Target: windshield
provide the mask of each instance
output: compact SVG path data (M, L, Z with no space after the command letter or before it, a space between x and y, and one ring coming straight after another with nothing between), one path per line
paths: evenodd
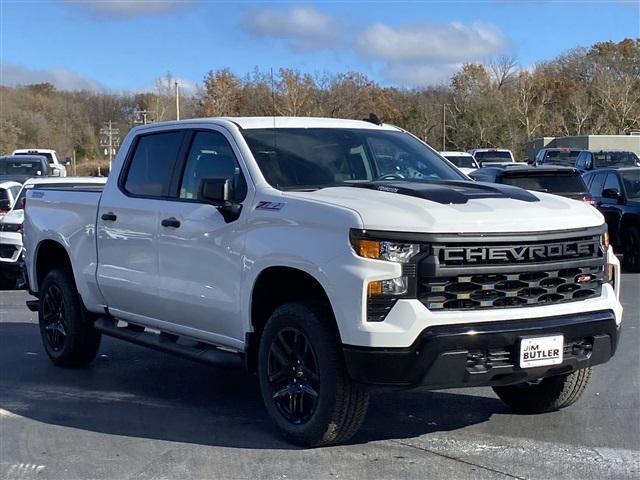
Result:
M463 168L478 168L476 163L472 156L468 156L445 156L449 161L458 167Z
M37 155L42 156L46 158L48 163L50 164L54 163L52 154L51 153L43 152L31 151L29 152L23 152L15 153L15 155Z
M503 177L503 183L506 184L520 187L529 190L552 193L553 194L582 194L587 192L586 186L582 178L579 174L570 174L572 175L553 173L528 175L516 174L508 174Z
M5 160L0 162L0 175L30 175L35 176L43 174L42 169L42 162L35 160Z
M474 154L475 159L480 162L490 162L494 161L501 162L512 162L513 160L510 152L506 151L479 151Z
M412 136L403 132L362 129L313 128L279 128L275 129L247 129L243 134L264 176L271 185L282 190L305 190L383 180L414 181L453 180L466 180L461 174L441 159L438 155Z
M640 160L634 152L600 152L593 154L595 166L600 167L629 167L640 166Z
M621 174L625 190L628 200L640 200L640 170L635 170L637 171L623 172Z
M580 154L580 150L550 150L552 151L547 151L544 157L543 163L548 164L555 164L567 166L574 166L578 156Z

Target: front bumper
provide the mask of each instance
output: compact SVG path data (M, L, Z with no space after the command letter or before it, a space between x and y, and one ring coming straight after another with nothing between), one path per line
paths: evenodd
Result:
M410 387L422 386L433 389L461 387L509 385L565 373L607 362L615 354L620 330L612 310L592 312L543 318L469 324L432 326L425 329L409 348L381 348L344 345L343 349L348 372L355 381L365 384ZM522 336L541 336L561 333L564 337L564 350L563 363L558 365L523 369L518 366L519 359L518 342Z

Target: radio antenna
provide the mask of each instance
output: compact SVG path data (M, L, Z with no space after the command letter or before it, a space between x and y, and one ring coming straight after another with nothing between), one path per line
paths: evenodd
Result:
M273 67L270 68L271 81L271 85L272 107L273 131L273 135L274 151L277 146L276 131L276 104L275 85Z

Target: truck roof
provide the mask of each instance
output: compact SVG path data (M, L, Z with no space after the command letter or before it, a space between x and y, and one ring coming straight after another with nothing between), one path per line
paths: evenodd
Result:
M56 151L52 149L34 148L29 148L25 149L17 149L13 151L13 155L20 153L31 153L35 154L40 153L56 153Z
M289 128L347 128L356 129L389 130L399 131L399 128L388 124L383 124L377 125L369 121L318 117L293 117L271 116L264 116L260 117L212 117L182 120L178 121L160 122L143 126L137 127L137 129L145 129L154 125L158 126L179 125L183 125L187 123L212 124L220 125L229 122L233 123L243 129Z
M441 150L440 155L446 156L459 157L472 157L471 153L459 151L442 151Z

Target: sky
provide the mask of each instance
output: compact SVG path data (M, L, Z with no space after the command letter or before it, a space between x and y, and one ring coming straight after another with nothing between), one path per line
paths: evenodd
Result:
M206 72L227 67L242 77L256 68L265 71L292 68L314 74L358 71L381 84L411 88L448 82L451 75L464 63L484 61L506 55L514 56L523 69L577 47L587 47L597 42L640 37L640 0L556 1L549 0L401 1L314 1L305 2L182 0L0 0L0 84L15 85L49 81L62 90L90 89L101 91L151 91L156 78L170 72L189 91L202 82Z

